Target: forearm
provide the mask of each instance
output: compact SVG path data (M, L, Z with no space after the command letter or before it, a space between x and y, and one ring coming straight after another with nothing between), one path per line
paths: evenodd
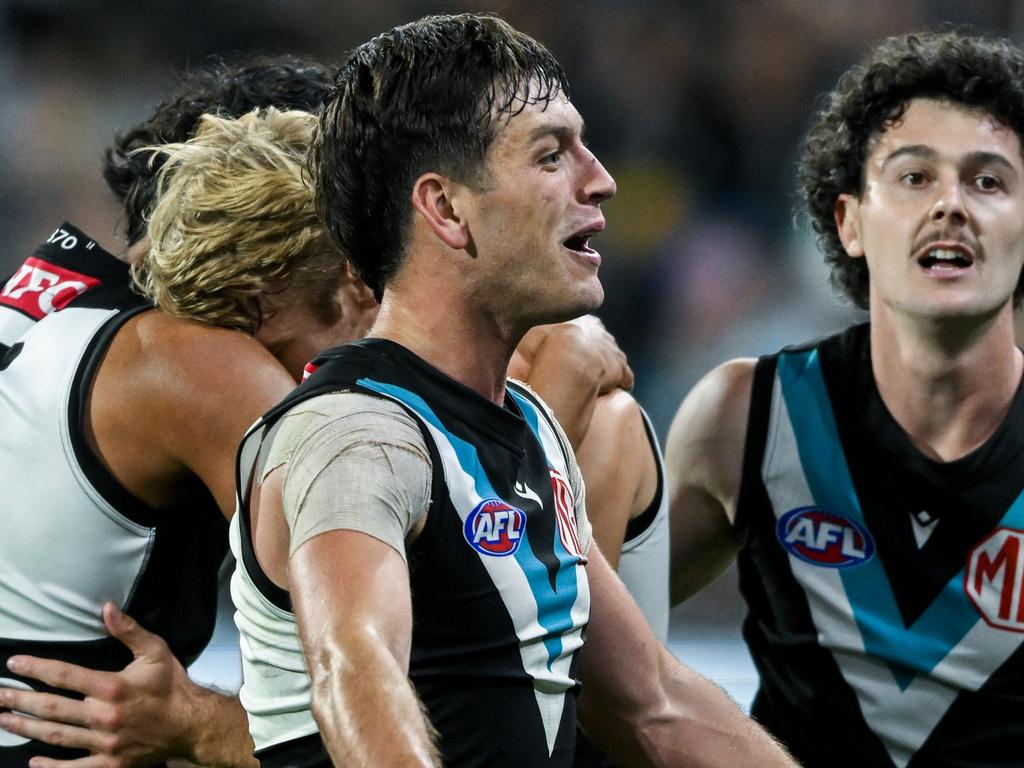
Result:
M442 765L434 744L434 733L407 676L379 638L365 637L354 641L347 638L344 651L337 645L326 648L310 661L310 673L313 679L313 711L328 751L335 765L357 768L373 768L380 766L435 768Z
M741 712L722 690L709 681L671 659L666 650L662 676L665 686L665 696L660 707L638 723L634 731L636 743L629 748L628 753L651 755L651 761L638 764L658 766L685 766L689 768L793 768L796 764L764 730Z
M258 768L258 762L253 756L253 743L249 732L246 714L237 697L225 695L216 691L196 686L192 699L190 718L193 724L189 731L187 748L179 756L207 768Z
M766 732L743 714L720 688L674 661L665 650L667 659L663 666L662 679L664 687L655 700L649 699L632 709L625 704L609 719L607 711L582 709L580 715L586 722L585 731L624 768L795 768L795 764Z
M580 652L578 671L583 685L578 702L579 719L586 732L621 766L650 766L661 768L791 768L795 765L766 733L744 715L722 690L675 660L644 623L642 615L597 549L593 550L587 568L591 584L592 608L587 640Z

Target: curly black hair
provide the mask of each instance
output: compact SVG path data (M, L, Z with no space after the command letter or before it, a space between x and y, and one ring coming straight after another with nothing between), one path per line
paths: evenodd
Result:
M402 262L412 210L409 193L416 178L429 169L466 183L480 183L484 160L499 119L513 116L532 103L546 104L561 93L568 96L568 84L562 67L545 47L492 14L430 16L381 34L354 50L338 74L336 95L326 104L310 153L317 208L333 238L378 299Z
M912 98L929 98L943 100L985 112L1001 124L1014 130L1024 148L1024 51L1008 41L972 35L957 30L938 33L915 33L892 37L879 44L864 61L847 71L827 98L805 140L798 172L804 207L817 234L834 286L861 308L867 309L869 276L865 260L850 258L843 248L834 219L835 204L840 194L862 194L865 164L872 139L902 117ZM1024 281L1018 283L1014 299L1018 303L1024 291Z
M104 151L103 175L109 187L122 202L126 218L126 239L130 245L141 239L146 233L146 219L153 207L157 176L164 157L148 152L132 153L139 148L186 141L194 135L201 116L207 113L236 118L257 108L270 107L317 112L331 91L337 68L319 62L289 55L268 57L258 56L227 61L217 58L204 68L186 72L172 96L155 107L149 118L122 134L117 135L112 145Z

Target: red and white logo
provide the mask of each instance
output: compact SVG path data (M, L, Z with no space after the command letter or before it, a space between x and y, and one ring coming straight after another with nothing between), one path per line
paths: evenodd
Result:
M983 540L971 551L965 575L964 590L987 623L998 628L1024 633L1024 590L1021 585L1024 578L1024 531L1000 527Z
M307 380L320 366L311 361L306 363L303 370L302 379L303 382Z
M101 281L97 278L79 273L50 263L36 257L29 257L0 291L0 303L16 308L38 320L50 313L65 306L76 297L86 291L99 285Z
M557 529L561 543L569 554L579 558L585 564L586 560L582 553L576 523L574 496L571 488L566 478L556 468L549 468L555 505Z
M520 545L527 518L523 511L497 498L490 498L482 501L477 505L467 518L464 525L464 534L467 541L474 549L484 555L502 557L514 554Z
M812 565L828 568L846 568L863 564L875 554L875 544L867 528L846 515L826 511L818 507L807 506L793 509L781 517L776 526L776 535L783 547L795 557Z

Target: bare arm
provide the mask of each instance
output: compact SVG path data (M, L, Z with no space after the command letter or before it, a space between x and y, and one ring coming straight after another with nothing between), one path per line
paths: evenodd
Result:
M225 516L233 514L235 453L243 433L254 420L295 386L281 365L249 336L167 316L160 312L146 312L128 322L114 339L96 375L90 393L84 429L91 448L125 488L158 510L187 500L180 489L193 487L188 481L197 475L213 494ZM144 765L172 756L214 766L256 766L245 716L237 699L192 684L163 641L138 627L129 632L106 615L108 629L135 651L135 660L121 672L98 672L62 662L23 657L25 674L86 695L84 702L45 694L23 695L19 709L44 719L31 724L22 718L15 726L45 742L90 750L97 766ZM147 637L143 645L132 644L135 635ZM41 768L60 764L44 760ZM143 706L155 700L159 706Z
M509 375L523 380L536 390L551 408L574 448L579 446L589 426L597 398L617 388L632 389L633 375L624 355L598 318L586 316L570 322L535 327L521 340L509 370Z
M281 364L252 337L237 331L218 328L152 311L131 319L116 337L96 375L89 399L86 437L101 460L128 490L159 510L179 501L184 480L196 475L214 496L226 519L234 514L235 482L235 455L242 436L255 420L296 386Z
M411 640L411 601L406 563L394 549L369 535L357 531L337 530L318 535L301 545L289 560L289 580L313 689L313 711L326 746L335 765L371 768L377 766L440 766L440 761L433 744L433 733L407 675Z
M586 643L580 653L579 673L583 686L578 705L580 721L587 734L621 766L756 768L779 768L796 766L772 738L739 710L723 691L674 659L652 634L639 610L596 547L591 549L587 569L592 599L591 616Z
M716 368L698 383L682 403L670 430L665 450L667 483L671 506L671 598L674 605L690 597L719 576L734 558L738 547L732 528L739 493L754 365L754 360L733 360Z
M657 465L642 419L639 407L631 395L620 389L598 398L590 426L576 452L576 457L587 486L587 515L592 524L594 535L610 565L616 570L628 522L650 504L657 487Z

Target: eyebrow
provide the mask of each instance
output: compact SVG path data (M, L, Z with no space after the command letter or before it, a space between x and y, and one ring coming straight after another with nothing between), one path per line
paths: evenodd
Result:
M972 152L964 156L962 164L970 166L989 165L997 165L1007 170L1017 173L1017 169L1006 157L1001 154L994 152L981 150ZM926 145L917 144L898 148L888 155L883 162L882 167L886 167L889 163L902 157L910 156L928 160L936 160L939 155L935 149Z
M547 136L554 136L561 141L566 141L577 135L582 139L585 134L585 124L581 119L578 135L574 128L564 124L548 123L537 126L528 136L527 141L530 145Z

